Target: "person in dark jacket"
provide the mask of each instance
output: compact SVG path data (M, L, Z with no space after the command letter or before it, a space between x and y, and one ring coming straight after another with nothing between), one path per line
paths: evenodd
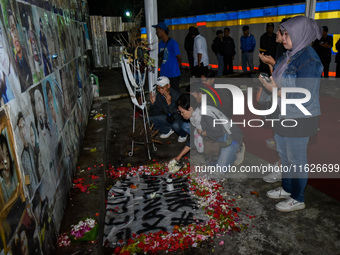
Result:
M171 88L170 81L167 77L162 76L157 79L156 85L157 87L157 95L153 92L150 93L150 102L151 104L149 109L150 117L150 121L159 132L161 133L160 138L164 139L170 137L173 133L177 133L179 135L178 142L185 142L187 139L187 134L182 128L183 121L177 110L177 101L180 96L180 92Z
M275 59L277 47L276 36L274 32L274 24L272 23L268 23L266 27L266 33L263 34L260 39L260 53L264 53L264 55L271 56ZM267 73L269 75L271 75L271 73L267 64L266 64L260 59L259 71Z
M194 61L193 54L194 40L191 35L189 31L187 35L185 38L184 47L187 53L187 56L189 64L190 72L191 76L193 76L194 75L193 66ZM195 27L193 27L193 26L189 28L189 30Z
M236 53L235 48L235 44L233 38L229 36L230 32L230 30L227 26L224 30L223 45L224 43L224 51L223 56L224 54L224 69L223 74L225 75L234 73L233 72L233 63L234 57Z
M212 50L215 54L217 58L218 62L218 71L217 76L221 76L223 75L224 63L224 56L223 58L224 53L223 34L222 30L218 30L216 33L216 37L213 41L212 48Z
M249 65L250 71L254 70L253 59L253 54L256 44L256 43L255 39L253 35L249 33L249 26L245 25L247 26L243 26L242 31L243 29L243 34L240 39L242 55L242 66L243 72L247 72L247 65Z
M324 68L324 77L327 78L329 77L329 67L331 60L331 49L333 46L333 37L329 35L327 35L328 31L328 27L327 26L323 26L323 32L322 36L320 40L315 40L313 43L313 47L317 53L321 61Z

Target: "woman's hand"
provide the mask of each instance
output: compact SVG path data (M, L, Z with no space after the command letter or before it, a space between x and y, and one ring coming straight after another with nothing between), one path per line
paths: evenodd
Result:
M259 80L262 84L264 88L268 90L268 91L272 93L273 89L273 88L277 87L276 88L278 87L274 80L272 76L270 76L270 78L271 82L268 82L260 76L259 75Z
M183 156L187 154L190 150L191 148L189 146L185 146L178 156L174 158L178 163L182 158Z
M180 156L178 156L174 158L171 160L175 159L178 163L180 161L182 157Z
M259 53L259 57L263 63L264 62L266 64L273 66L274 66L276 62L273 58L272 56L268 55L264 55L264 53Z
M206 136L206 132L200 129L197 129L197 133L202 136Z

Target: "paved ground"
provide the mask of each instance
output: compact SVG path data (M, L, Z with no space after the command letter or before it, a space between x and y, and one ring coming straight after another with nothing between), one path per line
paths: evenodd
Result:
M276 202L266 197L266 191L275 188L281 184L268 184L259 179L252 179L241 178L237 179L228 179L224 184L228 197L236 199L235 205L241 208L241 217L250 227L244 231L215 239L213 243L203 243L201 247L185 251L177 252L177 254L306 254L340 254L340 202L327 196L310 186L306 190L306 209L302 211L283 214L275 210L274 206ZM70 194L70 199L66 209L60 232L66 231L71 224L75 224L83 217L97 217L102 230L105 213L105 197L109 187L113 184L112 180L105 179L105 171L111 165L115 166L138 165L145 164L149 162L145 148L141 145L137 146L132 157L128 156L131 146L132 106L129 97L116 100L109 100L114 95L126 93L122 78L118 70L105 71L97 72L100 77L100 95L104 97L98 99L93 102L93 110L108 115L103 121L93 120L90 116L85 139L83 143L75 178L83 177L89 179L88 175L95 175L100 177L96 181L97 189L91 189L89 193L82 193L73 189ZM112 254L112 250L102 248L102 231L99 231L99 244L74 244L70 247L57 249L57 254ZM152 157L158 161L168 161L182 149L183 144L177 144L177 137L173 135L162 144L157 144L157 151L152 153ZM244 165L259 165L268 163L246 152ZM339 91L335 90L334 84L329 84L326 88L322 88L322 92L338 96ZM182 82L189 82L189 74L184 72ZM256 218L250 219L245 215L256 215ZM256 191L260 196L252 195L251 191ZM220 240L224 240L224 245L218 245ZM191 156L195 156L193 151Z

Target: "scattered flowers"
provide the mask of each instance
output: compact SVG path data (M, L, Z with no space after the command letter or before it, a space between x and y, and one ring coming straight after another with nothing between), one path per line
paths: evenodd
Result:
M93 183L89 184L84 184L85 180L85 178L77 178L73 180L73 188L77 189L82 192L87 192L88 194L90 190L98 188L98 186ZM89 177L92 179L96 179L100 177L98 177L93 175Z
M70 246L71 244L70 238L68 237L67 233L63 233L58 236L58 240L57 242L59 247L63 247Z
M250 194L253 195L257 195L255 196L259 197L259 193L255 191L251 191Z
M223 234L231 234L232 230L238 232L247 227L241 224L238 215L240 208L234 206L235 199L225 200L220 192L223 188L219 182L203 176L194 176L190 172L189 163L180 169L175 168L175 163L171 162L168 165L156 162L152 164L136 167L122 167L115 168L111 166L106 172L108 177L113 179L141 175L143 174L152 176L169 174L173 178L184 176L188 179L189 188L191 196L197 201L198 206L204 210L209 219L207 222L201 222L197 220L193 223L186 226L175 226L172 232L160 231L155 233L137 234L133 233L129 240L120 240L120 245L115 248L114 254L126 254L147 253L154 254L162 250L168 252L194 247L198 247L201 242ZM220 241L218 245L224 245L224 241ZM154 196L154 194L150 194L150 198ZM246 216L250 218L255 216Z
M113 179L120 178L124 178L128 176L135 176L144 174L145 175L155 176L160 175L168 174L169 170L168 166L162 163L155 162L155 163L148 165L144 165L137 167L126 167L122 166L116 168L110 165L108 170L106 170L107 177ZM187 163L180 171L173 173L174 174L170 177L178 177L186 175L190 173L190 169Z
M107 116L106 115L98 113L92 118L95 120L100 120L98 121L105 120L103 119Z

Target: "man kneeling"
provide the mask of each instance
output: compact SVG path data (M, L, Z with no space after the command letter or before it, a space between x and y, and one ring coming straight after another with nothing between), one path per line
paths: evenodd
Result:
M150 117L150 123L154 124L154 128L158 130L161 133L160 138L167 138L175 132L179 135L178 142L185 142L187 139L187 133L182 129L182 125L183 121L177 110L177 101L180 96L180 92L171 88L170 82L168 78L164 76L158 78L156 83L157 87L157 96L154 92L150 93L150 102L151 104L149 109Z

